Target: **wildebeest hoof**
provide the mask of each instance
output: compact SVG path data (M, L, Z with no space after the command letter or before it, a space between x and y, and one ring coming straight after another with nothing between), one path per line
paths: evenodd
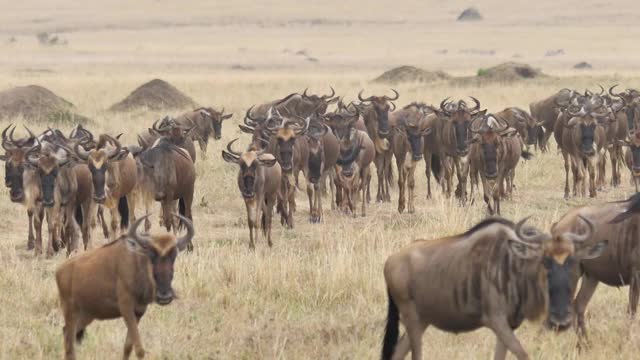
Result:
M401 215L403 212L405 207L403 206L405 205L399 205L398 207L398 211Z
M27 246L27 250L33 250L35 247L35 242L33 238L29 238L28 241Z
M142 359L140 358L144 358L145 354L145 350L142 348L138 349L136 349L136 354L137 358Z

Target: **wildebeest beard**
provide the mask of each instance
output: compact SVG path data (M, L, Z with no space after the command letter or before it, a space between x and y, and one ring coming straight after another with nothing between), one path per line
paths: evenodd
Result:
M635 106L628 106L625 111L626 113L629 131L635 130Z
M540 128L539 126L535 126L531 127L527 126L527 144L530 145L535 145L537 141Z
M423 153L422 154L423 148L423 136L421 135L416 135L408 134L408 141L410 145L412 154L412 157L413 161L418 161L422 159Z
M595 134L595 130L596 126L595 124L585 125L587 124L580 124L580 128L582 136L581 137L581 149L583 154L588 155L593 155L594 151L593 146Z
M323 152L319 151L309 153L309 160L308 164L309 170L309 176L311 183L316 184L319 182L321 176L324 159Z
M105 163L100 169L95 168L94 163L89 163L89 169L91 173L94 187L94 192L93 199L98 203L103 203L105 199L105 184L107 167Z
M490 179L497 177L498 170L497 169L497 149L494 144L482 143L481 146L485 168L485 176Z
M21 202L24 198L24 193L23 180L24 166L20 164L16 166L12 164L12 162L8 160L5 164L5 184L10 190L10 197L12 202Z
M378 134L379 136L384 138L388 136L389 134L389 130L388 111L375 107L376 117L377 115L378 130Z
M54 191L56 183L56 179L58 175L58 170L54 169L48 174L41 173L41 181L43 201L43 205L46 207L54 207Z
M243 197L249 199L254 197L255 195L255 176L251 175L244 175L242 179L241 186L242 184L241 192Z
M570 312L573 290L571 289L572 267L575 261L571 255L565 259L564 264L559 264L551 257L544 257L543 264L547 271L547 278L549 293L549 312L548 325L552 328L559 330L565 330L570 326L571 322L571 310Z
M453 123L456 140L456 146L458 154L463 154L467 152L468 148L467 142L468 136L468 127L466 121L457 121Z

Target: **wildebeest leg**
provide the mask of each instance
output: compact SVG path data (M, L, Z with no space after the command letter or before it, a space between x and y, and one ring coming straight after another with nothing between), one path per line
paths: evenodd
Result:
M518 360L522 360L529 359L529 357L512 330L505 316L494 316L488 320L487 325L497 335L497 341L502 343L507 349L515 355ZM493 359L499 359L497 356Z
M392 161L393 151L387 150L384 154L384 189L385 193L384 194L384 198L385 202L391 202L390 189L392 186L391 182L393 178L392 177Z
M431 154L428 150L424 149L423 152L423 156L426 168L425 173L427 180L427 199L429 199L432 197L431 188L431 168L432 158ZM400 171L398 167L398 172Z
M322 196L320 186L320 184L314 184L314 188L315 200L314 207L316 211L316 222L319 222L318 223L322 221L323 213L322 200Z
M565 176L564 198L567 199L569 198L569 194L570 190L569 185L569 176L570 164L569 159L567 153L563 151L562 154L564 162Z
M543 152L547 152L548 148L547 146L549 138L550 138L553 133L553 132L551 129L547 130L545 129L543 137L540 143L541 151ZM544 128L540 128L543 129L544 129Z
M295 189L293 184L289 184L288 201L287 227L290 229L294 229L294 220L293 216L296 208L295 193Z
M313 185L307 178L306 185L307 189L306 190L308 198L309 204L309 220L310 224L315 222L315 218L314 197L314 192Z
M383 190L385 180L384 175L384 155L376 152L375 158L374 160L376 168L377 178L378 181L377 188L376 202L380 203L384 201L384 188Z
M64 319L65 324L63 328L64 341L65 351L65 360L75 360L75 351L74 347L76 338L76 330L75 323L73 315L73 309L72 304L62 299L61 300Z
M115 240L118 236L118 229L120 221L120 215L118 211L117 206L112 206L114 205L115 204L110 204L113 205L108 208L110 215L110 230L109 239L111 240Z
M265 217L265 221L263 225L264 227L264 231L266 235L269 248L274 244L272 243L271 232L273 212L273 208L275 204L276 200L275 196L270 196L265 200L265 204L266 208L262 211Z
M503 342L498 338L496 338L496 344L494 356L494 360L503 360L506 358L507 348Z
M73 207L67 206L64 210L66 215L66 219L64 223L65 231L69 240L68 252L68 256L74 251L78 250L78 241L81 230L77 222L76 221Z
M416 163L413 163L411 167L408 170L407 178L408 186L408 212L411 214L415 213L415 207L414 202L415 196L414 192L415 188L415 173Z
M56 228L57 224L55 210L52 208L48 208L45 210L46 218L47 218L48 234L47 248L46 255L48 258L53 256L54 251L53 250L53 242L56 235ZM36 255L42 254L42 245L37 243L35 251ZM69 247L69 244L66 245Z
M396 156L396 162L398 170L398 212L402 214L405 208L405 187L406 171L404 167L404 160Z
M588 340L584 317L587 306L596 289L599 282L595 279L590 277L586 274L583 274L582 279L581 286L574 301L574 308L576 316L576 330L579 340L578 346L580 347L588 344Z
M611 183L610 183L612 187L617 187L619 184L619 176L618 159L619 157L618 146L614 144L609 150L610 159L611 163L612 171L612 176Z
M596 166L597 176L596 185L598 191L602 191L605 185L606 181L606 152L607 152L606 148L603 148L602 153L597 155L598 161L597 159Z
M592 157L587 160L587 168L589 175L589 196L593 198L597 196L596 172L597 170L597 161L598 157ZM605 156L601 156L602 159Z
M401 317L406 329L411 351L411 356L412 360L422 360L422 338L427 325L422 322L414 304L410 303L400 309L401 313ZM403 359L398 355L401 355L399 351L394 354L394 359Z
M332 168L329 172L329 181L331 196L331 202L330 200L332 210L335 210L335 204L334 199L336 195L335 173L333 169Z
M135 314L133 300L129 294L119 294L118 299L118 303L122 316L127 328L127 338L125 342L125 347L123 356L125 359L129 357L126 353L127 349L127 344L131 342L135 350L137 358L143 358L145 354L145 351L142 344L138 328L138 319Z
M103 232L104 237L105 239L109 239L109 232L104 215L104 206L99 204L97 212L97 217L101 225Z
M27 250L33 250L35 246L34 242L33 221L33 212L32 208L27 210L28 216L28 220L29 224L28 235Z
M573 197L578 196L578 189L580 181L579 176L579 171L578 166L579 166L573 156L572 155L570 159L571 161L571 169L573 177ZM567 197L565 198L568 198L568 194Z
M86 250L90 247L91 239L91 231L90 220L93 215L93 201L87 201L81 205L81 209L83 218L83 221L81 226L82 234L83 241L85 250Z
M631 317L635 317L638 305L640 293L640 270L634 267L631 271L632 276L631 277L629 292L629 308L628 310Z
M484 176L481 176L481 179L483 187L483 198L486 204L487 204L489 215L493 215L494 214L494 210L492 206L491 200L492 200L490 184Z
M34 246L36 255L41 254L42 252L42 229L43 219L44 213L42 209L36 209L34 213L35 240ZM39 248L39 253L38 251Z

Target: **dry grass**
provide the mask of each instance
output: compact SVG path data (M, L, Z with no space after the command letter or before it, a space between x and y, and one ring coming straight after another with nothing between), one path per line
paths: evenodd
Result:
M223 139L209 146L209 159L198 162L195 206L196 251L178 256L174 286L181 298L166 308L151 306L141 324L142 338L150 358L191 359L366 359L378 357L387 305L381 268L387 256L415 238L431 238L461 232L486 215L479 196L474 205L464 208L438 194L427 202L423 164L418 168L417 213L398 215L395 204L371 204L367 217L349 218L330 211L325 200L325 224L307 224L308 207L305 193L299 192L295 229L287 231L275 223L273 249L260 240L255 252L248 251L245 212L235 184L236 168L223 162L219 153L229 140L241 135L236 126L248 106L308 88L324 93L330 84L349 101L363 87L369 93L389 91L387 86L370 84L367 80L396 65L411 64L431 70L440 69L459 75L474 75L479 68L510 60L515 52L524 56L516 61L529 63L556 77L509 84L459 85L447 83L399 85L400 105L416 100L437 103L444 97L476 96L492 112L508 106L524 106L563 87L596 88L596 83L638 86L637 66L640 55L632 46L638 35L630 13L620 14L595 2L571 1L560 10L556 1L489 1L480 8L486 20L476 24L451 25L466 2L399 2L391 12L386 5L328 1L303 7L281 0L258 6L249 1L220 3L196 0L178 10L169 1L101 2L102 12L60 5L63 1L35 1L42 15L34 15L29 4L12 4L11 16L4 16L0 36L16 36L16 43L0 43L0 89L29 84L42 85L75 104L79 112L96 121L95 132L125 133L125 142L134 143L136 134L164 114L142 111L113 115L105 110L140 84L160 76L203 105L223 106L237 115L223 126ZM0 359L49 359L63 356L62 321L52 272L64 259L63 254L47 261L26 251L26 215L20 206L8 202L8 190L0 188L0 211L8 215L0 225L4 238L0 245L3 269L0 276ZM503 204L504 215L513 219L533 214L535 223L545 228L572 206L627 197L632 191L626 171L622 189L608 189L596 199L562 200L563 173L560 157L552 151L518 167L515 198ZM579 357L588 359L635 358L640 348L639 325L626 317L627 292L600 286L587 313L595 347ZM448 359L490 358L495 337L487 330L456 336L429 329L424 338L425 353L429 358ZM572 332L558 336L542 331L538 324L526 324L517 333L525 347L535 359L578 359ZM78 350L79 358L114 358L120 355L126 331L122 320L91 324L85 343ZM70 45L64 47L40 47L34 34L41 31L63 32ZM581 59L595 63L594 77L574 77L570 66ZM458 51L471 48L496 49L496 56L469 55ZM284 52L305 49L320 62L314 63ZM545 50L565 47L567 55L560 58L544 58ZM255 71L228 71L235 64L253 67ZM449 55L434 55L435 50L447 48ZM93 232L97 245L103 242L97 230ZM622 0L615 8L625 8Z

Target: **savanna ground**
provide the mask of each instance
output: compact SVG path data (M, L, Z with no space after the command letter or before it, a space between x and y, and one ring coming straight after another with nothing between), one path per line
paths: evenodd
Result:
M223 140L210 144L208 158L196 164L198 176L194 208L195 252L178 256L174 286L180 298L168 307L151 306L141 323L142 338L149 358L192 359L368 359L378 357L387 308L382 269L386 257L415 238L433 238L462 232L485 216L485 208L479 196L471 206L462 207L436 190L434 198L427 201L423 162L418 167L416 214L397 214L397 188L393 188L393 204L370 204L367 217L350 218L330 210L326 199L324 224L309 225L306 194L299 191L295 230L285 230L275 222L273 249L259 240L256 252L249 252L245 210L235 183L237 168L222 161L220 152L227 142L240 135L237 125L248 106L308 88L324 93L330 84L349 101L364 87L367 94L387 92L389 88L367 82L389 67L406 64L463 75L474 75L478 68L516 59L539 67L555 77L511 84L452 85L448 83L398 85L399 106L415 100L438 104L443 97L476 96L489 111L528 104L563 87L594 88L597 83L639 87L640 54L635 47L640 29L635 24L636 2L572 1L484 1L478 5L486 20L480 23L458 24L453 21L467 2L415 1L387 3L326 1L309 3L279 0L254 4L246 0L226 3L191 0L179 3L156 1L71 2L38 0L2 5L0 44L0 89L36 83L75 103L80 113L94 119L93 132L124 133L125 143L135 143L135 135L163 114L144 111L114 115L104 111L140 84L159 76L203 104L224 107L236 115L223 126ZM62 322L53 273L66 256L60 254L52 259L36 258L26 250L26 216L23 208L8 201L8 190L1 188L0 212L6 214L0 228L4 236L0 246L0 359L47 359L63 357ZM581 355L575 350L576 336L570 331L557 336L542 330L540 325L526 323L517 333L525 348L536 359L610 359L638 357L640 326L626 316L627 291L600 286L587 310L593 348ZM622 188L605 190L595 199L562 199L563 173L561 157L553 150L518 166L514 200L504 202L503 215L514 220L532 214L534 223L544 229L571 207L627 197L633 192L626 170ZM490 358L495 337L486 330L455 336L430 328L425 335L425 355L438 359ZM122 320L93 323L77 355L82 358L118 358L121 353L126 330ZM44 31L59 35L69 42L63 46L40 46L34 34ZM595 70L585 73L569 69L581 60L592 62ZM545 51L564 48L565 56L544 57ZM468 49L495 49L495 55L480 55ZM94 231L94 245L105 242L98 231ZM35 130L43 131L46 124L28 124ZM294 55L305 48L307 55Z

